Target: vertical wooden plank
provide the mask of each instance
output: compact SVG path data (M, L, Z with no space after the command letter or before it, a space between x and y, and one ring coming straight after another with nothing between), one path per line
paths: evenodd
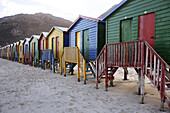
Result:
M135 42L135 68L137 65L137 42Z
M149 59L150 63L150 71L149 76L152 80L152 63L153 65L152 60L152 55L153 57L152 52L150 52L150 61Z
M108 75L107 62L107 45L104 47L106 47L105 50L105 57L104 55L105 61L105 88L107 92L108 88L107 90L108 86Z
M131 52L132 54L131 50L132 52L131 47L131 43L129 43L129 66L132 66L131 58L132 59L131 57Z
M142 41L141 46L141 65L140 63L141 67L141 92L142 98L141 103L144 103L144 99L145 87L144 89L145 85L145 80L144 67L144 44Z
M114 65L116 65L116 45L114 43Z
M159 72L160 64L160 60L158 58L157 63L157 78L156 82L157 80L157 85L156 85L158 89L159 83Z
M153 78L154 82L154 86L155 85L156 75L156 55L154 55L154 70L153 74L154 80Z
M124 61L123 66L127 65L126 64L126 43L124 43Z
M126 43L126 66L128 67L129 62L128 61L128 43Z
M76 70L78 70L77 74L78 82L80 82L80 58L79 60L80 56L80 53L78 47L77 50L77 63L78 69Z
M134 42L132 42L132 66L134 66Z
M86 61L87 60L83 59L83 70L84 80L84 84L86 84Z
M123 66L123 44L121 44L121 66Z
M145 67L145 73L147 76L147 72L148 60L148 47L146 47L146 55L145 60L146 58Z
M138 42L138 65L140 68L140 63L141 57L140 53L141 51L140 46L141 48L141 42Z
M112 63L111 64L113 65L113 43L111 46L111 61Z
M164 110L164 106L165 98L164 99L165 95L165 65L162 61L161 63L161 91L160 89L161 93L161 110Z

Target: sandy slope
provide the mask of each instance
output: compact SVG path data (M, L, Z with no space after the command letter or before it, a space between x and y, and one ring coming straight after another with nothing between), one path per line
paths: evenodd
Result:
M104 86L103 81L99 86L99 90L95 89L95 85L94 80L88 81L86 86L82 83L84 81L78 82L75 74L74 76L69 75L66 77L60 76L62 75L52 73L50 70L43 70L39 68L30 67L30 66L6 60L0 58L0 112L5 113L157 113L161 111L159 111L160 105L160 98L158 93L154 87L146 79L146 88L145 86L146 93L145 100L145 104L140 104L141 97L137 93L138 86L137 81L137 75L133 69L129 69L128 81L122 81L123 73L121 68L116 72L114 84L117 86L109 88L108 92L104 91ZM165 104L165 111L170 113L170 111Z

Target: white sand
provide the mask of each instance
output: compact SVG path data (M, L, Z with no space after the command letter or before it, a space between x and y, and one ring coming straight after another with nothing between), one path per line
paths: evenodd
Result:
M84 86L83 81L77 82L76 75L69 75L66 77L60 76L62 75L52 73L50 70L43 70L39 68L32 67L15 62L10 61L6 60L0 58L0 112L3 113L159 113L160 105L160 97L158 91L146 79L145 89L146 93L145 98L145 104L140 104L141 97L137 93L138 87L137 80L138 76L133 69L129 69L128 80L123 82L123 72L120 68L115 75L115 79L114 81L115 87L109 87L109 91L105 91L103 82L99 84L99 89L95 89L95 80L86 81L88 82ZM170 112L170 111L165 103L165 112Z

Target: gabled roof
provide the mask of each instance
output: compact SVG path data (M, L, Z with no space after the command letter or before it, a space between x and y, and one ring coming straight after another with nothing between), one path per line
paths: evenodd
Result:
M69 28L63 27L54 26L54 28L64 32L65 30L65 33L68 29Z
M40 37L40 35L32 35L29 41L30 44L30 40L31 42L33 38L36 38L38 41Z
M80 20L78 19L82 19L81 18L90 20L98 22L101 20L97 19L85 16L79 15L79 16L72 24L68 29L68 31Z
M25 40L20 40L19 43L23 43L24 41Z
M49 32L42 32L41 34L45 35L43 36L46 37L47 37L48 33Z
M40 35L39 41L42 37L42 35L45 37L47 37L49 33L47 32L41 32Z
M109 16L115 11L119 8L125 3L129 0L122 0L119 4L107 13L106 14L106 15L102 16L104 17L100 19L103 20L104 20Z
M51 34L54 29L56 29L62 32L67 32L67 29L69 28L63 27L53 26L49 32L47 36L47 37Z

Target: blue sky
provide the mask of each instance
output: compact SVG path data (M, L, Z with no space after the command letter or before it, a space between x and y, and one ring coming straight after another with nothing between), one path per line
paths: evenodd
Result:
M80 15L88 16L91 17L96 18L99 16L115 4L117 4L122 1L120 0L0 0L0 18L1 18L5 16L9 16L22 13L25 14L32 14L40 12L45 13L49 13L55 16L60 17L73 21Z

